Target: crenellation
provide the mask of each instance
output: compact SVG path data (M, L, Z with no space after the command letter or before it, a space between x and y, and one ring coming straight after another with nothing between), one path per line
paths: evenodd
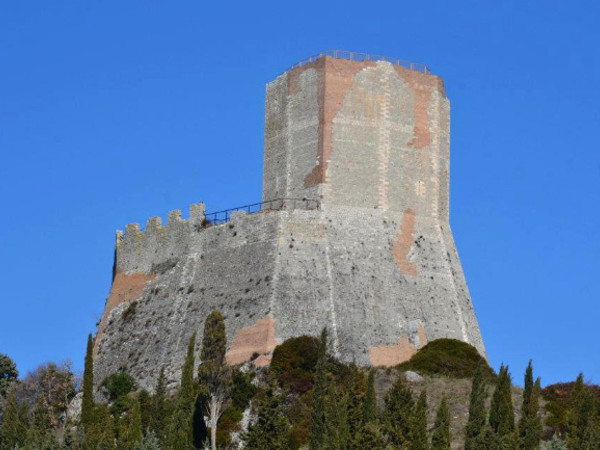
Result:
M178 210L173 210L168 213L167 227L168 226L175 224L173 223L178 223L182 222L182 214L181 210L176 209Z
M134 242L139 239L143 236L139 223L131 223L126 225L125 232L125 236L124 238L125 242Z
M205 215L206 211L205 207L205 203L195 203L197 204L192 204L190 207L190 220L194 223L200 223L204 221L205 219Z

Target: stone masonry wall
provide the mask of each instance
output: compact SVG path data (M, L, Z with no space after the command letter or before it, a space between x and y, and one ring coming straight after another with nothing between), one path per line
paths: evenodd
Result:
M95 340L96 382L121 369L136 377L141 387L152 390L161 366L166 368L171 387L177 384L190 335L196 330L198 353L205 317L216 308L225 315L228 344L227 361L233 365L252 360L255 365L269 364L273 348L287 338L306 334L316 335L326 326L331 334L331 352L344 361L364 365L391 366L406 360L427 342L445 336L473 344L485 356L485 350L448 221L449 139L449 106L440 77L409 70L386 62L358 62L326 57L286 72L267 86L263 200L282 198L320 199L321 210L264 211L252 214L234 213L230 223L206 227L203 204L192 205L189 219L182 221L180 211L171 212L165 226L156 218L149 220L143 232L137 224L127 226L124 236L118 231L113 283Z
M160 366L166 366L171 384L177 383L188 341L193 331L197 331L200 342L205 317L215 308L225 315L229 346L228 361L235 365L258 355L257 365L268 363L274 346L289 337L307 334L317 335L325 325L331 331L332 351L344 361L367 365L393 365L407 358L427 341L441 337L451 337L472 343L484 354L484 349L464 280L453 247L447 247L449 234L434 221L422 219L416 227L422 234L412 233L407 260L417 268L415 274L404 274L398 266L394 250L404 215L369 209L336 208L329 211L282 211L251 214L236 213L231 223L205 228L184 221L173 228L184 249L181 254L163 250L171 241L167 225L165 232L151 228L140 234L125 235L117 251L117 260L130 265L127 271L117 265L119 273L129 277L142 277L142 285L131 297L107 310L97 336L96 379L99 383L108 374L123 369L139 380L141 386L152 389ZM144 265L131 265L131 243L135 238L157 243L144 254L156 256L144 260Z

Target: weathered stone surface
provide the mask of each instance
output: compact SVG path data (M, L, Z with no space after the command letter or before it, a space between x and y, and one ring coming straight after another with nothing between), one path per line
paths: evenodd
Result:
M448 222L449 107L440 78L397 67L385 62L357 62L325 58L282 75L267 86L263 198L310 198L321 200L320 210L287 209L250 214L234 213L230 223L206 227L203 204L193 206L189 220L182 220L178 210L170 214L166 227L151 219L143 233L137 225L127 227L125 235L117 234L114 286L96 340L96 381L122 368L130 372L144 388L152 389L161 366L166 366L171 387L177 383L189 339L194 330L201 334L205 317L216 308L225 315L229 347L226 359L233 365L253 359L255 365L268 364L273 347L287 338L306 334L317 335L325 325L331 335L331 351L343 361L388 366L404 361L427 342L444 336L469 342L486 355Z
M407 381L412 382L418 383L424 381L424 377L413 371L407 371L403 373Z

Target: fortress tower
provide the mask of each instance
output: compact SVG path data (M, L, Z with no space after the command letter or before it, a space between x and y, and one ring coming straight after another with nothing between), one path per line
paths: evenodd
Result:
M483 343L449 225L449 105L441 80L424 67L387 58L338 51L319 55L297 65L267 85L262 209L207 215L202 204L192 206L190 218L182 221L180 211L171 212L164 228L159 218L150 219L143 233L137 224L128 225L124 236L118 231L113 285L96 336L96 381L122 368L137 378L143 387L152 388L160 367L166 365L175 384L192 331L202 332L204 318L215 308L225 315L229 346L227 362L237 364L252 360L255 365L268 364L273 348L285 339L304 334L317 335L325 325L330 332L333 353L342 360L363 365L390 366L406 360L429 340L446 337L467 341L485 355Z

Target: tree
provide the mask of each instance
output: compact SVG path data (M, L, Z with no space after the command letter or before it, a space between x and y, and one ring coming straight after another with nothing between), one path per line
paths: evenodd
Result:
M530 359L525 374L522 409L518 427L519 435L519 448L526 450L538 449L541 438L542 426L539 414L539 397L541 393L540 379L538 377L534 384L533 377L532 363Z
M0 352L0 399L3 399L7 397L9 390L13 383L17 381L18 377L18 371L14 362L10 357Z
M367 389L363 405L363 423L369 423L377 421L377 411L376 396L374 382L374 370L370 369L367 381Z
M195 332L191 335L186 357L182 371L180 388L174 413L170 424L169 435L169 444L173 449L182 450L194 450L192 419L196 395L194 383L194 366L195 362L194 355L194 351L196 336Z
M412 415L410 430L410 441L409 448L412 450L429 450L429 443L427 433L427 400L426 391L422 390Z
M43 395L39 395L34 409L32 415L31 425L27 437L27 445L34 449L51 449L58 448L58 443L52 431L52 425L45 397Z
M161 450L160 441L151 429L144 437L141 442L134 445L133 450Z
M350 372L348 403L348 424L350 436L349 447L351 449L358 449L356 438L362 426L363 422L364 401L367 389L366 382L363 372L358 369L355 365L351 365Z
M482 433L484 429L486 421L486 415L485 402L487 397L484 376L484 367L481 362L477 368L472 382L472 386L470 398L469 411L469 416L465 431L465 450L478 450L476 440Z
M362 449L377 450L384 449L386 444L385 438L381 431L379 424L373 423L366 423L361 429L359 433L357 438L358 444L358 448Z
M499 372L496 388L492 397L492 401L490 406L489 423L496 434L501 438L514 432L515 427L514 420L514 412L512 403L511 378L507 366L502 365Z
M478 450L500 450L500 441L497 435L494 431L489 425L485 425L482 429L480 434L473 439L471 448Z
M0 436L1 450L11 450L16 446L21 447L24 442L24 436L22 432L19 415L19 406L16 393L13 389L8 394L4 410L4 420L2 426L2 432Z
M83 384L82 411L81 409L81 423L83 424L84 428L90 425L94 422L94 395L93 391L94 387L93 370L93 344L92 335L89 333L87 344L84 367Z
M20 436L21 446L23 446L29 429L29 406L26 402L22 402L19 406L18 417L18 423L17 428L18 432L18 436Z
M259 402L258 406L256 423L250 425L247 432L244 436L245 445L244 450L262 450L266 449L279 450L288 450L290 437L289 432L290 426L284 410L284 399L282 395L275 392L275 387L270 385L265 395Z
M132 376L124 372L118 372L112 374L108 376L103 380L102 384L108 391L110 399L113 401L134 391L136 387L135 381Z
M130 450L137 444L141 443L143 436L142 430L141 409L140 403L138 398L134 398L131 410L127 412L124 418L119 422L119 430L118 449L126 450Z
M40 404L40 397L43 397L47 415L52 428L57 429L62 425L61 434L65 433L66 422L65 418L68 407L71 400L75 395L75 388L74 375L71 369L71 364L68 360L59 364L52 362L47 362L39 365L35 370L28 372L26 376L16 385L17 395L21 402L30 405Z
M348 424L348 401L347 396L340 389L332 388L326 406L326 432L325 436L324 449L329 450L347 450L350 439L350 432Z
M99 404L94 409L91 415L92 421L87 426L85 430L84 447L85 450L115 450L115 441L114 424L108 406L104 404Z
M201 364L198 369L200 395L205 406L205 413L209 420L211 436L211 450L216 450L217 427L219 419L224 411L226 402L229 398L231 377L229 369L225 362L226 344L225 323L222 314L218 311L214 311L206 318L204 330L201 353Z
M166 385L166 381L164 365L160 370L155 393L152 399L152 414L150 422L150 428L154 433L159 442L164 445L167 441L168 417Z
M315 370L316 370L315 379L313 390L313 406L311 416L311 427L310 450L318 450L322 449L325 441L326 425L325 406L327 383L326 377L327 363L327 329L323 328L320 339L319 346L318 358Z
M569 413L569 422L567 432L566 441L567 445L570 450L588 450L600 448L600 431L598 428L598 406L593 395L584 384L583 375L580 373L573 387L571 402Z
M150 430L152 418L153 410L153 399L147 389L142 389L137 392L137 396L139 401L140 406L141 424L141 429L145 432Z
M437 410L433 432L431 450L450 450L451 446L450 417L450 414L447 403L447 399L444 395Z
M398 447L403 447L408 443L411 424L412 412L414 404L411 390L405 383L401 375L394 383L386 395L385 400L386 407L384 414L385 430L390 439L391 443Z

